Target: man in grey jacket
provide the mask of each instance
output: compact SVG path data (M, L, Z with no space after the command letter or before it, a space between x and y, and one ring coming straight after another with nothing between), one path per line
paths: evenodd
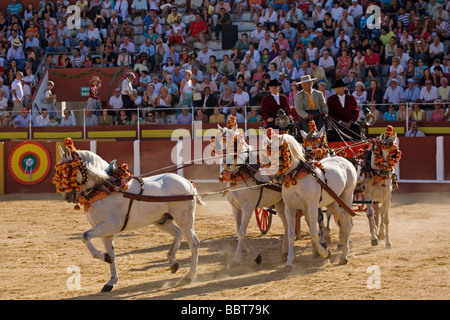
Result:
M309 74L301 77L300 82L296 83L301 85L303 89L296 96L295 103L295 109L299 116L299 128L307 133L309 132L309 124L310 120L314 120L318 131L324 126L323 116L328 113L328 107L323 96L322 92L312 88L315 78L311 78Z

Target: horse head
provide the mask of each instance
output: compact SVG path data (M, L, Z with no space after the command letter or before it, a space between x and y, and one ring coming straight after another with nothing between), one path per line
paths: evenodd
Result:
M386 146L388 148L392 147L396 142L397 136L397 135L394 131L393 127L390 125L388 125L385 132L381 134L378 138L379 141L382 146Z
M66 145L65 149L59 147L61 158L60 162L55 166L56 172L52 180L52 181L56 186L58 192L62 193L65 200L70 203L77 203L78 196L80 193L93 187L101 180L108 178L107 171L109 167L108 163L95 154L89 151L80 151L75 149L73 142L70 138L65 139Z
M398 135L394 132L394 128L390 125L388 125L385 132L375 139L374 144L373 151L374 155L371 160L371 167L374 169L379 169L385 172L389 172L393 170L399 161L402 153L399 149L396 140Z
M261 166L260 171L261 174L270 176L272 181L280 181L284 176L297 167L298 163L305 160L303 147L296 141L294 137L288 134L283 134L279 135L270 128L269 128L266 136L263 136L264 144L266 148L265 154L263 153L260 157Z
M214 138L213 145L215 155L222 155L221 161L222 169L233 172L237 171L246 161L248 156L248 152L252 150L252 147L247 144L242 133L238 129L237 123L230 125L230 120L226 127L222 127L218 124L218 132Z

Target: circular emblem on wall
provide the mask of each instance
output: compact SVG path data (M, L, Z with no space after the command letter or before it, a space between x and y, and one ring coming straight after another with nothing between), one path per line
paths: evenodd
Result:
M39 183L46 177L50 169L51 162L50 155L47 149L39 143L29 141L21 143L14 148L10 154L8 164L10 172L14 179L20 183L28 185Z

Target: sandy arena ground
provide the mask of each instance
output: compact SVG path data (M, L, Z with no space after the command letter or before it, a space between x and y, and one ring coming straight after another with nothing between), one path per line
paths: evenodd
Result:
M313 257L306 225L302 218L302 238L296 241L294 267L289 273L283 271L281 258L282 224L278 217L274 215L272 227L267 235L262 236L253 217L248 230L249 241L261 251L263 259L261 265L256 265L245 251L239 268L228 268L237 244L235 225L229 204L219 195L205 197L206 206L198 207L196 215L196 233L201 242L198 276L195 282L185 286L177 286L177 281L187 273L190 255L187 244L184 240L177 255L180 266L178 273L171 275L166 256L172 238L152 226L120 234L115 240L119 281L112 293L98 293L109 278L109 267L106 263L93 259L81 240L81 234L90 227L82 211L74 211L72 205L62 201L60 194L18 194L0 195L0 299L194 299L234 299L407 299L450 299L450 244L449 240L450 212L450 193L423 193L418 194L394 194L390 212L392 249L385 249L383 240L378 247L371 247L367 218L363 216L355 217L351 239L353 247L349 262L346 266L338 266L339 254L336 250L337 226L332 224L332 255L330 261ZM94 240L94 244L104 252L103 244ZM199 185L200 192L206 191ZM218 185L216 191L224 186Z

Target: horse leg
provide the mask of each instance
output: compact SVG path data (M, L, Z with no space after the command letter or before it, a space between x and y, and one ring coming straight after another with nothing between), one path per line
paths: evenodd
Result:
M374 218L374 213L373 206L370 204L368 204L366 213L369 223L369 228L371 236L371 245L374 246L378 245L378 239L376 235L377 233L377 229ZM370 197L366 196L366 200L372 200Z
M379 238L381 240L385 239L385 246L388 250L392 248L392 243L390 242L389 231L389 219L388 212L390 204L390 199L387 199L389 200L383 202L380 208L380 213L381 219L380 217Z
M281 201L274 205L277 212L277 214L280 218L282 221L284 229L284 237L282 247L282 261L286 263L288 252L288 244L289 246L288 237L288 224L286 219L285 210L285 206L283 201Z
M318 215L318 210L317 206L309 206L307 211L308 213L307 219L309 220L309 224L310 234L312 245L316 248L318 252L324 259L328 259L330 256L330 252L326 249L319 243L319 239L317 227Z
M287 206L285 206L285 215L287 223L288 229L288 250L287 259L284 268L285 271L291 271L293 266L294 252L294 244L296 236L295 233L295 217L296 209L292 209Z
M327 232L324 223L324 216L321 208L319 208L318 211L318 217L319 235L319 243L323 246L321 247L327 248L326 233Z
M190 268L188 274L184 277L182 281L187 284L191 282L195 279L197 274L198 258L198 251L200 244L200 242L195 233L193 225L193 221L190 223L184 224L180 224L180 227L185 237L191 251L191 255Z
M94 247L91 241L91 239L95 238L111 236L113 234L117 233L118 231L111 229L106 223L102 222L89 230L83 233L82 238L83 243L87 246L93 257L112 264L112 259L109 253L103 253Z
M234 259L233 257L232 265L236 265L239 264L240 259L242 251L243 246L249 254L253 256L255 262L259 265L261 262L262 258L259 252L250 244L246 238L246 232L251 218L254 210L245 208L242 208L241 213L240 225L237 227L238 245L236 251Z
M331 244L331 228L330 224L331 218L331 214L327 209L326 215L327 219L327 223L326 225L324 237L325 237L327 244Z
M336 202L334 202L327 206L327 208L332 214L338 218L340 226L339 241L340 246L339 247L342 251L341 258L339 264L343 265L348 262L349 246L349 239L351 231L352 225L352 219L350 215L346 213L340 208Z
M174 218L178 228L172 223L173 226L168 226L179 235L182 234L179 240L180 242L183 234L191 251L190 269L187 275L181 280L181 284L187 284L191 282L196 278L198 262L198 251L200 243L195 233L194 226L196 204L196 200L190 203L183 203L171 204L170 209L170 213ZM175 253L179 246L175 239L173 246L174 253L172 257L175 262ZM169 252L169 259L171 259L171 252ZM175 268L171 270L174 272Z
M118 280L117 272L115 264L115 258L113 242L113 234L119 232L107 224L103 222L97 225L91 229L83 233L82 240L89 250L94 258L99 259L106 262L110 264L111 277L107 284L102 288L102 292L107 292L111 291ZM101 238L104 244L107 253L103 253L95 248L91 241L94 238Z
M104 286L101 291L102 292L110 292L118 282L118 276L115 261L115 256L114 247L113 236L108 236L106 237L102 237L101 239L105 247L107 253L106 253L109 257L107 258L110 265L111 278L110 279Z
M176 253L179 247L183 237L183 234L179 228L170 220L166 220L161 222L155 223L155 224L159 229L173 236L174 241L170 247L167 255L169 262L170 268L172 273L176 273L179 267L179 265L176 260Z

